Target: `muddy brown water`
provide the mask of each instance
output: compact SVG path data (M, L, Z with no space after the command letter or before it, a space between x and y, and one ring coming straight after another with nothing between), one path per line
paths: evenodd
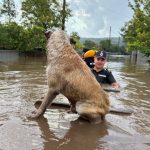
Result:
M109 59L108 68L111 70L122 87L122 91L118 93L109 92L111 100L111 105L116 108L129 108L134 111L131 115L115 114L109 113L106 117L106 121L99 124L92 124L78 119L78 115L74 114L68 114L64 108L56 108L48 109L42 118L35 120L31 120L27 117L34 108L34 102L41 99L45 94L47 90L45 71L46 65L46 58L27 58L18 56L14 59L6 59L0 60L0 150L74 150L149 150L150 148L150 70L147 64L143 63L136 65L132 64L128 56L113 56ZM56 99L60 100L64 98L61 94Z

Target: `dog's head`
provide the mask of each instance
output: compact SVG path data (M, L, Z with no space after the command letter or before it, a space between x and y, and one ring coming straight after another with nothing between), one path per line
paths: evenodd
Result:
M51 28L53 29L48 28L48 29L44 31L44 33L47 39L48 40L51 36L53 32L57 31L58 30ZM74 46L76 43L76 42L73 37L69 36L68 37L68 38L70 42L70 44Z
M44 33L47 39L49 39L51 35L54 31L55 30L49 28L45 30Z

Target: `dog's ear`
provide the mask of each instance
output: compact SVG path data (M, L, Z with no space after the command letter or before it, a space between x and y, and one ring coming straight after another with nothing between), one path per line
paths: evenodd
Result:
M70 40L70 44L75 45L76 43L76 42L73 37L70 37L69 40Z
M54 31L52 29L48 29L44 31L44 33L47 39L49 39L51 35Z

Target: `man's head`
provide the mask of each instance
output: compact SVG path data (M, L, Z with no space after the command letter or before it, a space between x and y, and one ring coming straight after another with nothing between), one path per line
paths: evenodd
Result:
M105 51L98 51L95 56L94 59L95 66L93 67L98 70L104 69L103 68L106 62L107 55Z

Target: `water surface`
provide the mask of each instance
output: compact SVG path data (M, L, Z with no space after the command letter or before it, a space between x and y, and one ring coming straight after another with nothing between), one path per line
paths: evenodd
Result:
M74 114L68 114L64 108L58 108L48 109L43 118L36 120L31 120L26 117L34 110L34 102L41 99L45 94L47 90L45 71L46 63L46 58L34 58L20 57L18 56L14 58L6 59L1 56L0 65L0 143L0 149L5 150L72 150L70 149L81 150L85 149L88 150L150 150L150 74L149 66L145 63L136 65L131 63L128 56L111 56L109 60L108 67L121 85L123 89L120 93L109 93L111 100L111 105L116 108L129 108L134 111L131 115L115 114L109 113L106 117L106 121L99 124L91 124L78 119L78 115ZM64 99L60 94L56 99Z

